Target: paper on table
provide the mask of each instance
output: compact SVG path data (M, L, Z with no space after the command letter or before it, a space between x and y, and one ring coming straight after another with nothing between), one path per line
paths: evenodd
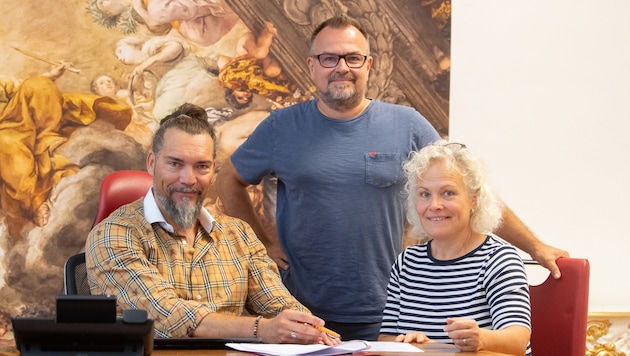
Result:
M353 341L347 341L335 346L330 346L318 344L305 345L285 344L265 344L243 343L227 343L226 346L240 351L251 352L264 355L275 356L325 356L347 354L368 349L371 345L366 341L357 340Z
M365 351L374 352L424 352L423 350L418 348L413 345L408 343L398 342L369 342L370 348Z

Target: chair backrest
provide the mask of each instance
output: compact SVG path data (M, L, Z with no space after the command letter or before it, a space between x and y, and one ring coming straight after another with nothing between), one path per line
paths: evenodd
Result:
M93 224L96 225L121 206L134 201L146 194L148 190L152 185L152 176L148 173L143 171L129 170L122 170L109 173L102 181L100 187L97 214ZM69 295L76 294L85 295L89 295L90 291L87 279L87 272L85 264L85 253L83 252L70 257L66 262L64 266L64 292Z
M70 257L66 262L64 266L64 291L66 295L90 295L90 289L87 280L87 272L85 264L85 253L82 252Z
M99 203L96 217L94 222L94 226L104 219L121 206L134 201L145 195L153 182L152 177L148 172L133 170L120 170L108 174L102 181L100 186Z
M586 352L586 341L590 271L590 266L587 259L571 258L561 258L557 260L562 276L557 280L550 276L540 285L530 285L530 294L532 309L532 331L531 340L532 354L538 356L584 356Z

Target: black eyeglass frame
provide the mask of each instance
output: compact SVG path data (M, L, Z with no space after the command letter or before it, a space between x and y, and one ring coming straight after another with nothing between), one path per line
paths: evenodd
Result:
M325 68L334 68L338 66L341 59L344 59L345 63L349 68L356 69L363 67L367 61L368 55L358 54L354 53L342 55L331 53L324 53L320 54L311 56L317 59L320 65ZM363 60L360 65L357 66L348 64L346 57L351 56L363 57ZM337 57L335 64L331 66L323 65L321 57L323 56Z
M457 142L449 142L442 145L445 147L451 148L451 149L455 148L456 150L465 149L468 147L465 144Z

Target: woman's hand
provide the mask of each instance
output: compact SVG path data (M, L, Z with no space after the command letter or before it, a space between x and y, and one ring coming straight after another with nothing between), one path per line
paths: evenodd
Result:
M396 336L395 340L396 342L415 343L423 344L432 341L422 332L414 332L416 333L402 334Z
M480 350L481 344L480 333L480 329L476 321L471 319L455 318L447 318L446 320L447 324L444 329L444 330L457 348L461 351L476 351Z

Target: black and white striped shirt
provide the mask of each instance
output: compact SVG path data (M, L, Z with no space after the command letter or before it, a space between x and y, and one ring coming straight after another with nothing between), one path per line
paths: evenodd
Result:
M442 261L434 259L430 252L430 242L409 247L399 255L392 268L387 291L388 295L380 333L396 335L422 331L432 340L444 343L453 343L443 330L446 325L446 318L451 317L474 319L480 328L493 329L501 329L511 325L521 325L531 329L529 292L529 288L523 263L515 248L491 236L487 236L485 242L467 255L453 260Z

